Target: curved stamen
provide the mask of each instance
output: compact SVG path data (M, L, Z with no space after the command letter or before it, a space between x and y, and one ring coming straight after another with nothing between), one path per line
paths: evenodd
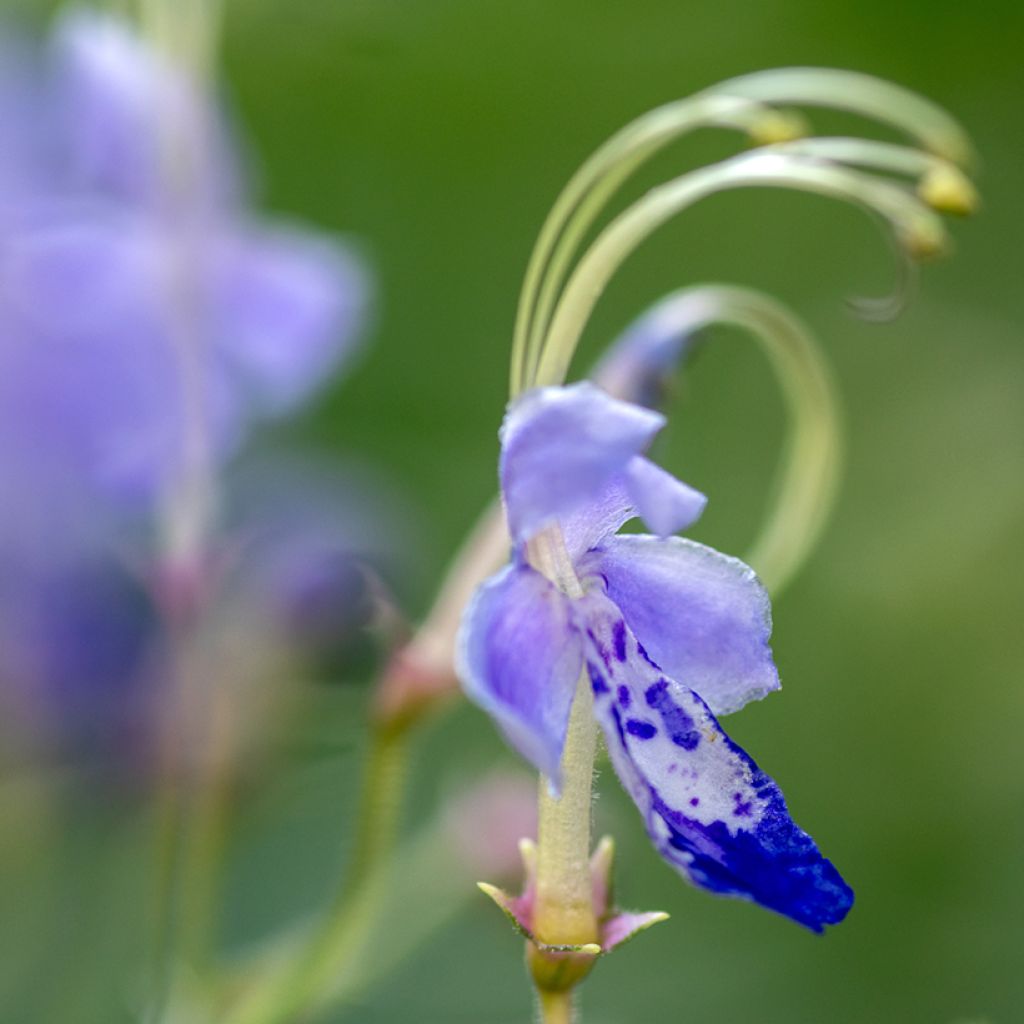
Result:
M525 387L523 381L534 366L552 306L580 242L612 195L640 166L673 141L704 127L730 128L744 132L760 143L780 141L799 135L803 126L795 117L775 111L761 103L737 97L704 95L672 102L640 116L609 139L577 170L558 198L543 225L530 259L519 300L513 345L511 389L513 396Z
M872 140L843 137L814 137L779 143L765 148L771 151L785 152L794 155L820 159L852 167L907 176L917 180L919 197L938 211L965 215L975 211L978 201L977 193L967 176L952 162L941 156L908 146Z
M958 123L940 107L911 91L884 80L863 73L819 68L779 68L748 74L719 83L704 94L737 96L773 105L794 105L833 108L871 119L894 128L919 143L922 147L959 165L967 166L975 160L970 139Z
M828 365L815 339L803 323L782 304L756 290L724 284L705 284L678 290L658 302L633 329L636 339L619 345L597 366L593 380L615 396L636 402L640 394L651 392L654 377L664 380L673 369L684 369L689 353L695 352L705 329L719 325L736 327L748 334L764 352L775 375L786 408L788 437L778 470L771 507L745 561L751 564L772 596L777 595L800 568L816 542L832 506L842 455L839 403ZM647 333L664 340L658 349L644 340ZM678 339L669 349L668 339Z
M578 246L610 197L635 170L671 141L701 127L714 125L744 130L759 145L800 137L805 131L797 116L774 109L779 104L830 107L870 118L904 133L928 152L912 156L915 150L858 140L834 140L819 147L816 139L806 155L834 153L830 159L922 176L919 192L926 203L943 212L968 213L977 205L973 190L955 166L927 164L938 156L954 164L967 164L973 156L969 139L957 122L938 106L897 85L859 73L812 68L764 71L732 79L687 99L668 104L640 117L615 135L587 160L563 191L544 224L530 260L519 303L513 348L511 391L515 396L535 372L549 317Z
M699 200L727 189L760 186L791 188L842 199L878 213L890 224L898 240L916 259L937 254L945 248L945 231L937 215L905 188L853 170L783 153L759 150L683 175L654 189L613 220L581 258L567 284L553 316L535 374L524 384L536 387L563 381L580 336L600 294L622 263L656 229Z
M780 303L756 291L735 286L711 285L688 290L688 294L707 309L706 322L735 326L750 334L768 357L787 406L789 421L788 438L778 474L772 506L759 534L744 560L750 562L772 595L777 594L796 573L816 543L832 506L842 458L842 444L837 398L831 374L812 335L802 323Z
M905 249L889 236L894 258L895 280L888 293L878 296L852 296L846 299L846 305L855 316L865 321L875 323L886 323L895 320L909 304L916 292L919 276L919 262L913 259Z

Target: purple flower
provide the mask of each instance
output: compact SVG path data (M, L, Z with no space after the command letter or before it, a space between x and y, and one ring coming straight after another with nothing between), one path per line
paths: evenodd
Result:
M77 10L58 21L46 80L32 82L27 75L0 77L0 123L28 123L43 142L21 145L0 169L0 330L0 423L28 477L4 475L43 495L51 483L73 481L86 501L105 496L159 499L183 474L188 438L200 433L206 456L218 465L237 450L258 420L292 411L315 392L352 355L363 319L367 288L361 265L337 240L257 218L246 212L230 136L220 112L201 88L117 20Z
M650 838L661 855L691 882L714 892L750 899L817 931L844 918L852 902L852 892L807 834L791 821L780 789L724 732L716 719L779 687L769 644L770 612L768 597L752 570L740 561L671 534L693 523L703 511L704 498L641 455L665 421L661 414L611 398L590 383L527 392L510 407L502 431L501 481L514 548L512 563L482 585L465 614L459 644L459 673L468 695L492 715L509 741L557 786L571 703L581 671L588 673L597 717L618 775L640 811ZM557 525L584 593L572 599L528 563L525 544L540 531ZM659 535L615 536L620 526L639 514Z

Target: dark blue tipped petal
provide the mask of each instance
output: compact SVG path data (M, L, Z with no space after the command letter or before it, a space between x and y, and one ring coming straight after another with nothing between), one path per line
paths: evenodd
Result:
M572 624L569 599L542 575L525 565L510 565L483 584L464 613L457 643L456 672L468 696L493 717L512 746L549 779L556 790L560 787L559 768L571 706L582 666L582 640Z
M587 594L588 659L601 662L604 686L595 688L595 709L616 771L643 816L649 836L662 857L693 884L719 894L749 899L818 932L844 919L854 895L830 862L823 857L812 839L791 820L779 787L727 736L707 706L696 693L660 672L624 625L618 609L601 594Z

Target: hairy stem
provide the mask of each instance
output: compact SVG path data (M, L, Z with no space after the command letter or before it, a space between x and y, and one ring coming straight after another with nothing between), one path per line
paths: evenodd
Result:
M563 992L539 992L538 1007L540 1024L573 1024L578 1020L574 1006L574 996L572 991Z
M538 939L549 944L581 944L597 942L598 936L589 867L591 836L592 775L596 749L597 729L593 714L593 698L585 672L577 684L562 761L562 791L557 797L552 794L548 780L542 776L539 785L536 897L533 919L534 931Z

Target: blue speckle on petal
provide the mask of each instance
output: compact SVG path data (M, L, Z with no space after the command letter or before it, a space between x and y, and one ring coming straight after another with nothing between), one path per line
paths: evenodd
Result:
M626 643L626 627L624 621L620 620L614 624L613 631L613 639L616 659L621 662L625 662L627 656Z
M651 739L657 734L657 730L655 726L648 722L636 719L629 719L626 724L626 731L631 735L639 739L644 740Z
M587 667L592 689L595 694L601 694L609 692L608 684L596 666L588 660Z
M751 801L744 801L741 793L733 793L734 804L733 813L736 817L751 817L753 805Z
M589 639L598 653L606 668L610 670L611 666L611 657L608 651L596 636L591 628L588 628L586 632Z
M700 744L701 736L695 725L693 718L676 705L669 693L669 683L663 679L647 688L645 698L648 705L659 713L673 743L686 750L692 751Z
M632 703L632 696L628 687L624 685L620 685L617 690L618 702L623 709L629 709Z

